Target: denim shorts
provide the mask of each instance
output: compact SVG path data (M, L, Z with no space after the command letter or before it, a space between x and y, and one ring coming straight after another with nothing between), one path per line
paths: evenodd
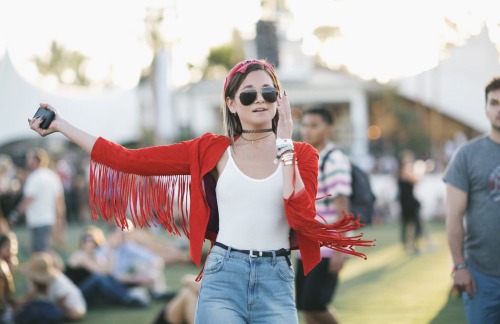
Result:
M247 254L235 251L230 248L226 249L214 245L207 259L205 265L195 319L195 323L201 324L212 323L216 324L225 323L235 324L242 323L277 323L289 324L298 323L298 319L294 299L294 272L285 256L259 257L253 257Z
M476 292L472 294L474 299L470 300L465 292L462 293L468 323L471 324L494 323L500 323L500 277L487 275L478 271L470 265L466 266L475 280Z
M332 300L338 281L338 273L331 274L329 271L330 258L323 258L319 264L316 266L305 277L302 260L297 260L296 279L296 305L299 310L308 311L324 312L328 310L328 305Z

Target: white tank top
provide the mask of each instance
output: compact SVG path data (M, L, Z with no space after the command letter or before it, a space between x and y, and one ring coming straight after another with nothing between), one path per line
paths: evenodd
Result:
M264 251L269 250L277 250L283 248L289 248L289 236L290 228L285 216L283 198L283 178L280 164L275 172L265 179L254 179L244 174L237 166L231 155L231 147L227 148L228 156L228 161L217 182L216 190L219 215L219 229L217 241L226 245L237 249L256 250Z

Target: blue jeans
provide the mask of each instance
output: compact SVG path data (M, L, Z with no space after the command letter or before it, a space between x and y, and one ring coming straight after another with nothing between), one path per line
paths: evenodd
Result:
M468 268L475 281L476 287L476 293L473 294L473 300L470 300L465 292L462 295L464 302L468 324L487 324L493 323L497 324L500 323L500 277L487 275L478 271L469 265Z
M297 312L294 299L294 273L284 256L262 257L251 257L250 255L214 246L206 260L195 319L195 323L201 324L214 323L229 323L233 324L244 323L280 323L289 324L298 323Z
M114 278L110 276L106 276L94 273L92 274L79 284L79 288L81 291L86 301L90 304L96 301L97 298L103 298L110 302L115 303L127 304L131 299L125 286Z
M32 227L31 230L32 239L31 242L31 252L40 252L47 251L51 250L51 244L50 242L52 229L53 225L44 225L46 226Z
M46 324L62 322L65 318L64 313L55 303L48 301L39 300L35 300L23 306L19 313L15 317L15 322L19 324L30 324L34 323L41 324Z

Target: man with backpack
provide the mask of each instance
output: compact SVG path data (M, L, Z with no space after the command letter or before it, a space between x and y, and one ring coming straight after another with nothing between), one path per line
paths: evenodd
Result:
M309 109L304 111L301 126L301 132L302 140L310 144L317 149L319 153L318 196L323 198L316 201L316 211L329 223L335 222L341 215L342 211L350 212L349 202L352 191L351 184L351 164L349 158L330 141L334 122L333 117L327 109L319 107ZM346 255L323 247L321 251L323 259L307 276L303 276L302 263L299 254L297 264L298 268L296 272L296 297L297 309L304 312L306 323L337 323L335 316L329 311L328 306L332 299L337 285L339 272L343 266Z

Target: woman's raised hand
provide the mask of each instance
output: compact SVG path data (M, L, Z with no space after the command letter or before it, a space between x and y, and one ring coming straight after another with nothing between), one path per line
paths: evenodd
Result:
M277 101L278 105L279 120L277 127L277 137L284 139L291 139L293 130L293 122L291 114L291 109L286 92L285 90L282 96L280 93Z
M60 122L61 118L58 111L53 107L51 105L44 103L40 103L40 107L52 110L55 114L55 117L47 129L42 129L40 126L43 121L41 118L28 118L28 121L30 128L36 132L43 137L44 137L50 134L58 131L57 127L59 122Z

